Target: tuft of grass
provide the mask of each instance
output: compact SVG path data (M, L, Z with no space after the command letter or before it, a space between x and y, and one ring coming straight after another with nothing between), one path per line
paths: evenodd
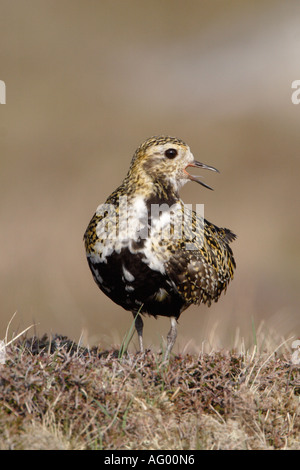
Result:
M257 341L257 337L255 325L253 315L251 319L252 326L253 342L253 343L257 349L258 344Z
M300 432L299 405L300 389L299 368L291 363L291 352L287 344L283 347L271 350L254 347L253 351L222 351L192 355L176 355L166 364L161 364L161 355L149 351L143 355L127 353L120 356L120 351L83 348L64 336L56 335L50 338L45 335L41 338L18 339L7 346L5 363L0 364L0 449L149 449L153 450L238 449L300 449L299 436Z
M16 336L12 336L12 340L8 340L8 336L10 327L13 320L17 313L16 311L12 316L8 323L6 330L5 337L3 341L2 340L3 348L5 348L15 341L19 338L25 335L26 332L31 328L37 325L35 324L33 324L26 328L18 334Z
M130 326L129 330L126 333L123 339L119 350L118 357L120 359L122 359L125 353L127 353L128 347L130 343L131 342L135 332L135 321L138 315L139 315L140 309L139 310Z

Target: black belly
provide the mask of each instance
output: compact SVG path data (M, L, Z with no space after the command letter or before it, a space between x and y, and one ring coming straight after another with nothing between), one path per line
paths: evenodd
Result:
M168 276L153 270L142 260L142 255L138 253L133 255L127 248L122 250L120 254L114 253L106 258L107 263L95 263L88 256L88 262L96 283L104 293L116 303L125 309L134 312L147 313L154 316L175 316L177 319L184 308L184 300L170 281ZM158 292L162 292L162 288L168 293L163 300L157 300L156 295ZM124 275L123 266L130 275L130 282Z

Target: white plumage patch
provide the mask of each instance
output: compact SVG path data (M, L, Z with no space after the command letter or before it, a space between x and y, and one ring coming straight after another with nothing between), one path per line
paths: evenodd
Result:
M151 269L158 271L162 274L166 274L163 258L158 256L158 255L155 251L151 238L148 238L146 241L142 251L143 255L142 261L146 263L149 267Z
M134 287L129 285L126 285L125 287L125 291L128 292L133 292L134 291Z
M160 302L164 300L169 294L167 292L164 288L159 288L159 289L155 295L155 300L159 301Z
M133 282L135 279L135 277L126 269L124 265L122 265L123 275L124 275L124 279L129 282Z

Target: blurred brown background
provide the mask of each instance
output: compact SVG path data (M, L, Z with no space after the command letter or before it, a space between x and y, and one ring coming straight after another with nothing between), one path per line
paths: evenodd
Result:
M0 105L0 231L1 339L13 314L17 311L9 333L18 332L35 322L37 334L52 333L66 334L77 342L81 334L85 343L107 346L120 343L132 320L131 315L107 299L94 283L85 258L82 236L93 213L125 176L134 150L146 137L162 133L179 137L188 142L196 159L219 168L220 175L204 172L205 181L215 188L212 192L192 183L184 187L181 194L186 203L205 203L205 217L218 225L230 228L239 236L233 247L237 263L236 278L219 302L211 307L191 308L181 316L176 351L193 351L213 347L232 347L244 338L246 345L253 341L252 323L284 337L299 336L299 247L300 105L291 104L291 82L300 78L300 5L298 1L274 1L120 0L26 0L0 0L0 79L6 82L6 105ZM168 320L145 318L145 345L157 350L170 327Z

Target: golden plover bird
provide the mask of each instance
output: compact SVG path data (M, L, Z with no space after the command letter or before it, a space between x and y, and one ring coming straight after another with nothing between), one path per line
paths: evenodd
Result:
M108 198L105 203L100 205L90 222L84 236L87 259L95 281L102 291L111 299L134 315L140 350L143 353L143 321L141 315L146 313L155 317L159 315L170 317L171 327L167 337L165 359L168 358L177 337L177 321L182 312L192 304L205 303L209 305L218 298L233 277L235 262L229 243L237 237L227 228L219 228L205 219L198 211L194 211L179 198L179 189L190 180L212 189L198 178L185 171L189 166L216 171L215 168L196 161L188 146L181 139L165 136L157 136L148 139L138 147L132 159L129 170L123 182Z

